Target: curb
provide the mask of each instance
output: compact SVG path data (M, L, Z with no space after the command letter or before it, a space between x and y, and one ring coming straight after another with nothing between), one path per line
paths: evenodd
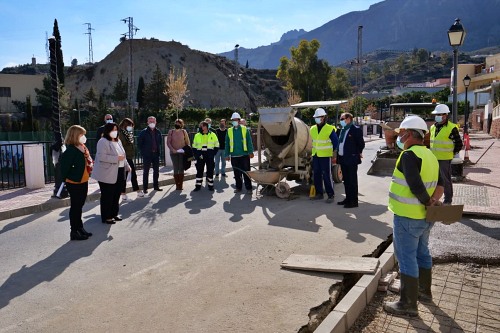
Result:
M58 199L51 197L49 200L43 203L25 207L15 209L8 211L0 212L0 221L23 216L27 215L46 211L50 211L56 209L70 206L70 198ZM92 193L87 195L86 203L97 200L100 198L100 192ZM174 179L172 178L167 179L159 180L159 185L162 186L174 184ZM191 180L195 178L195 175L191 174L185 174L185 180ZM132 187L127 187L126 189L127 193L132 191ZM148 185L152 185L152 183Z
M365 308L370 302L377 291L379 279L393 268L396 262L394 252L393 244L391 244L379 258L380 262L379 266L375 274L364 274L360 279L334 308L316 329L314 333L344 333L348 331Z

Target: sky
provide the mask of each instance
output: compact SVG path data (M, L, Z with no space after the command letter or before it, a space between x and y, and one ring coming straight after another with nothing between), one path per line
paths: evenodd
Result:
M296 29L312 30L348 12L368 10L369 6L383 0L175 0L138 0L134 1L126 0L0 0L0 69L30 63L33 55L39 63L47 63L46 36L52 36L54 19L57 19L62 41L62 47L65 65L69 65L75 57L80 65L89 61L89 37L86 23L90 22L94 62L102 61L119 43L119 39L124 33L128 33L128 25L121 20L131 17L137 30L134 38L156 38L163 41L174 40L197 50L213 53L220 53L233 50L236 43L245 48L252 48L277 42L285 32Z

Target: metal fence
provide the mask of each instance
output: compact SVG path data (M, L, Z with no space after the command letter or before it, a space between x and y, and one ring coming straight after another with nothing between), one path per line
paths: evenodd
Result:
M44 175L45 184L55 183L55 174L51 148L53 141L24 141L12 142L8 142L0 143L0 191L9 189L22 188L26 186L24 155L24 149L25 145L39 144L43 144L43 153ZM92 157L95 157L97 138L88 138L87 142L87 146ZM135 167L141 170L143 163L142 158L136 145L134 160ZM166 148L164 149L160 158L160 165L164 165ZM137 137L135 137L134 144L137 144ZM163 140L167 136L163 134Z

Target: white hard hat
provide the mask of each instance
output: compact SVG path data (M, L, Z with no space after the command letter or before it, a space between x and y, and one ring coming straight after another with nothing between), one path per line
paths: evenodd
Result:
M428 130L427 124L426 123L421 117L417 116L407 116L401 123L399 127L395 129L396 134L397 132L398 134L401 129L406 129L419 130L423 131L424 135Z
M231 117L231 119L241 119L241 117L239 113L238 112L234 112Z
M325 116L327 115L325 110L322 108L317 108L315 111L313 118L314 116L314 118L319 117Z
M445 104L438 104L432 112L431 114L449 114L450 112L449 107Z

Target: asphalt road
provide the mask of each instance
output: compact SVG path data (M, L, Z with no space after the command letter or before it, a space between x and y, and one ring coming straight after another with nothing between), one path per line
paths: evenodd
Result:
M152 196L123 203L120 213L125 219L112 226L100 223L98 202L87 203L84 209L84 222L87 230L95 234L87 241L69 241L68 208L30 215L0 222L0 332L155 332L295 332L308 322L308 311L328 300L330 287L342 279L342 275L284 270L279 264L291 254L343 255L360 256L370 253L392 233L392 216L386 209L389 178L367 176L366 171L381 141L367 143L364 162L360 167L360 209L347 210L338 205L309 201L307 188L298 187L291 181L295 193L290 201L275 197L239 194L233 194L231 173L226 181L216 181L214 194L208 191L192 192L194 181L188 181L182 194L167 186L164 192L153 192ZM343 186L336 185L336 200L342 200Z

